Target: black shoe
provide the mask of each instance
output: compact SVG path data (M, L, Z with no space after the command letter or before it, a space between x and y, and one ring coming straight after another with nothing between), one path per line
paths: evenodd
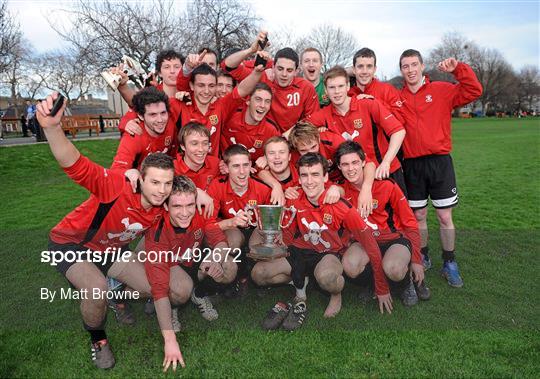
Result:
M414 286L412 281L410 281L406 288L405 288L401 294L401 300L403 304L403 305L408 307L416 305L418 302L418 297Z
M426 282L424 279L420 285L419 285L415 282L414 281L414 286L419 299L425 301L430 299L431 297L431 292L429 288L427 287Z
M147 300L144 305L143 310L146 315L151 316L155 314L156 313L153 299L151 298Z
M227 288L224 293L224 296L229 299L236 298L243 298L247 295L248 291L248 279L246 278L242 278L240 279L239 279L232 285Z
M307 309L305 301L300 301L290 308L287 316L284 321L282 325L283 329L289 331L293 331L301 327L307 315Z
M372 286L361 286L358 295L358 299L362 305L367 305L374 297L374 292Z
M266 318L263 321L262 325L263 329L268 330L275 330L279 328L282 324L287 316L291 307L290 303L286 304L282 302L277 302L274 306L267 314Z

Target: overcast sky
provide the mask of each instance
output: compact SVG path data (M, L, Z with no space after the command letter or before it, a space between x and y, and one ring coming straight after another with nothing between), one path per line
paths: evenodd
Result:
M374 49L378 57L378 73L380 77L384 75L391 77L398 74L397 61L401 52L408 48L419 49L425 56L438 43L445 32L456 31L473 40L482 46L496 48L518 69L527 64L539 65L539 1L411 1L299 0L255 0L250 2L258 15L264 19L262 26L271 33L285 27L294 30L300 35L307 33L312 26L323 23L329 23L340 26L355 36L358 41L358 48L366 46ZM50 27L45 17L46 13L52 9L69 6L70 1L31 1L9 0L10 9L16 13L25 35L39 52L62 47L62 41ZM179 9L184 9L187 1L177 1Z

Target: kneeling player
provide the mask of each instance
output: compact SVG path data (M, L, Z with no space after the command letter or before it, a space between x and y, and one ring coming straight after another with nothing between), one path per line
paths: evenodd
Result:
M228 171L228 177L212 181L207 191L214 200L215 215L217 215L222 219L218 223L227 237L228 244L231 249L242 249L241 263L239 264L238 279L234 291L227 293L232 296L239 294L241 296L246 294L251 262L245 255L254 228L250 226L250 221L254 222L249 206L269 204L271 189L263 183L250 177L251 161L249 152L244 146L236 144L228 147L222 156Z
M318 153L307 153L298 160L299 180L302 190L300 198L287 201L287 206L294 206L297 211L296 217L291 226L283 231L284 242L289 248L290 256L270 262L258 262L253 269L252 278L257 284L263 285L287 283L292 279L297 291L297 298L294 306L289 312L278 305L270 313L262 327L270 329L277 328L282 322L285 329L292 330L301 326L306 314L305 277L312 274L321 288L331 294L330 301L325 311L325 317L334 317L341 310L341 294L344 284L343 269L340 259L340 253L347 249L350 236L360 244L368 254L374 270L376 281L375 285L381 309L385 308L390 312L392 308L391 298L381 265L381 257L379 249L370 231L355 208L348 202L342 199L335 204L324 204L325 184L328 180L328 161Z
M417 303L418 298L409 274L409 263L414 276L417 291L420 298L426 300L430 297L429 290L423 282L424 273L420 251L420 237L416 220L400 187L393 180L375 180L372 189L373 205L373 213L363 220L371 228L383 255L382 265L386 275L401 293L401 298L404 305L411 306ZM345 198L355 205L364 180L363 169L365 162L365 155L361 147L357 142L347 141L339 146L335 156L336 163L347 181L343 185L345 192ZM367 267L369 259L366 253L361 249L350 249L343 257L342 263L347 276L361 280L362 276L370 283L369 276L372 267Z
M213 320L219 316L203 291L208 282L229 283L234 280L237 268L231 257L226 256L228 251L225 236L214 219L204 219L196 210L197 189L192 181L184 176L176 176L173 182L172 191L168 201L168 217L165 217L145 235L145 245L147 256L145 267L154 300L157 316L165 346L164 371L172 364L175 371L177 362L184 366L182 355L173 330L173 323L176 319L171 320L171 305L179 305L184 303L191 297L206 319ZM213 250L208 255L202 247L204 236ZM182 262L182 268L177 261L185 257L191 258L186 262ZM193 280L199 283L192 293ZM155 251L157 260L150 260Z
M134 193L122 173L104 168L84 157L66 137L60 124L65 104L55 116L51 116L50 111L53 106L53 96L48 97L38 105L37 117L46 134L52 152L59 164L73 180L91 192L90 198L80 205L51 230L48 250L58 252L79 252L79 260L72 261L67 253L62 261L58 263L57 268L75 288L82 293L94 295L81 298L81 308L84 328L90 332L92 359L97 368L112 368L115 362L105 331L105 326L108 294L105 276L109 276L126 284L143 297L150 295L150 288L142 263L132 258L127 260L127 254L115 258L116 248L129 249L128 244L161 219L163 212L162 205L170 194L174 173L174 168L172 158L162 153L150 154L143 162L141 168L140 192ZM110 254L102 253L110 251L114 252Z

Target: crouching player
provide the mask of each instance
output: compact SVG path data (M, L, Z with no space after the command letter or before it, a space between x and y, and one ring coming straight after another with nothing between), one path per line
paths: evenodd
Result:
M401 299L404 305L409 306L415 305L418 301L418 297L424 300L429 299L430 293L424 282L424 272L420 250L420 237L416 220L399 185L392 180L375 180L372 189L373 213L363 220L371 228L383 255L382 266L387 277L392 282L400 293ZM358 142L348 141L339 146L335 156L335 161L346 180L343 186L345 190L345 198L355 206L364 180L363 168L365 164L365 154ZM364 250L350 249L343 257L342 263L346 275L357 280L362 284L368 284L364 288L364 301L371 297L369 286L372 282L370 278L371 268L368 263L370 259ZM414 286L410 276L411 270L414 276Z
M56 252L78 252L79 260L68 259L70 255L64 255L64 259L56 264L58 271L63 274L72 286L83 294L94 294L90 296L82 296L80 308L84 327L90 333L92 358L94 364L99 368L112 368L116 363L105 332L107 304L107 287L106 276L114 278L126 284L143 297L150 295L150 287L144 271L143 264L126 254L115 258L116 248L129 248L128 244L162 218L164 202L170 194L174 173L174 168L172 158L162 153L154 153L145 158L141 167L142 178L140 182L140 192L133 193L131 186L122 173L106 169L84 157L66 137L60 125L65 103L55 116L49 115L57 94L53 94L39 104L37 110L38 123L43 127L52 152L59 164L74 181L87 189L91 194L90 198L80 205L51 230L48 250ZM108 251L114 253L110 254L101 253Z
M182 355L174 332L179 330L172 323L178 320L172 316L172 305L184 304L191 297L206 319L215 319L219 316L206 296L196 291L202 291L208 282L229 283L234 280L237 268L232 256L228 256L229 249L226 243L226 238L215 219L205 219L196 211L197 188L191 180L184 176L175 176L168 202L168 216L163 219L145 234L145 246L147 257L145 264L146 273L149 281L159 324L164 340L164 372L171 364L175 371L178 362L184 367ZM212 249L202 249L204 237ZM199 283L193 292L193 280ZM186 261L177 262L185 257ZM152 260L152 255L158 258Z
M341 199L336 204L324 204L325 184L328 180L328 161L318 153L307 153L298 160L299 180L302 190L298 199L288 200L287 206L293 206L297 209L296 217L291 226L283 231L283 240L289 248L290 256L270 262L259 262L253 267L252 278L258 285L266 285L287 283L292 279L296 292L295 304L289 310L278 303L269 313L262 326L267 329L274 329L283 324L284 329L293 330L301 326L306 316L305 276L312 275L322 289L330 293L330 300L325 312L325 317L334 317L341 310L341 294L344 284L343 269L339 255L348 248L358 249L358 244L367 252L375 274L375 286L381 311L385 308L390 312L392 308L392 302L387 283L381 265L381 255L375 239L358 212L348 201ZM349 247L350 237L356 241Z

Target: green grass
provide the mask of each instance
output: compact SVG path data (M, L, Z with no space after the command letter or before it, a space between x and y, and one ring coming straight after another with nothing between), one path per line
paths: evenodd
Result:
M540 331L538 263L540 194L540 126L538 120L496 119L476 119L454 121L454 158L460 194L460 205L455 212L455 222L458 229L457 253L465 285L463 289L452 289L438 276L437 269L441 265L437 232L430 235L430 242L435 268L426 273L434 298L411 309L404 309L397 300L393 315L378 315L375 302L363 308L355 300L355 287L348 285L344 292L344 307L336 319L327 320L321 317L328 297L316 291L309 291L309 316L303 328L295 333L261 331L260 320L277 299L286 299L292 295L291 288L277 288L261 299L252 293L243 301L225 301L216 305L221 317L214 323L205 322L190 305L182 309L181 318L186 330L178 335L188 367L175 375L195 377L536 377L540 371ZM50 303L39 300L39 288L66 288L66 282L55 270L39 262L40 251L46 248L48 231L68 212L87 197L86 191L71 182L56 165L46 145L0 148L0 176L2 203L0 210L1 269L0 336L0 376L37 377L105 377L159 376L162 357L162 342L156 320L142 315L142 304L134 304L139 321L134 328L119 327L109 314L108 333L117 358L117 366L110 372L99 372L90 364L86 333L82 330L77 301L57 301ZM82 152L102 164L109 165L118 142L106 140L76 143ZM436 232L434 214L430 211L430 228Z

